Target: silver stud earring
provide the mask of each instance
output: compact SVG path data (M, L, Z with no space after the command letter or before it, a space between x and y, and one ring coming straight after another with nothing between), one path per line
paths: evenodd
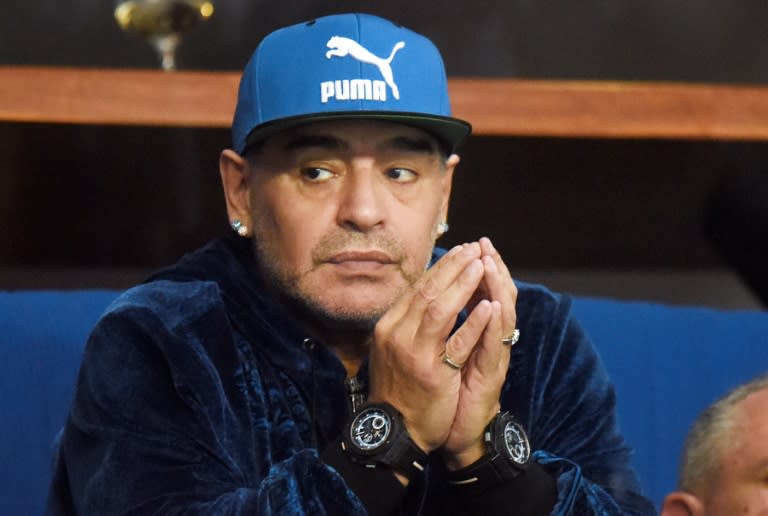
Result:
M248 227L241 222L240 220L236 219L231 222L231 227L239 236L244 237L248 236Z
M448 232L449 228L449 224L446 222L442 222L438 224L437 228L438 236L441 236Z

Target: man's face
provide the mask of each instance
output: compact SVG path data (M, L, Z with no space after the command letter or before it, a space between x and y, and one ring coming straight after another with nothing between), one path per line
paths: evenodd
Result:
M395 123L364 121L338 121L312 124L271 137L248 161L250 210L256 254L269 285L290 304L309 311L325 325L350 329L371 328L404 290L421 276L429 261L439 223L445 220L453 170L459 158L453 155L446 161L434 139L422 131Z
M706 502L707 514L716 515L768 515L768 388L748 395L735 410L735 422L731 446L726 443L728 451L721 464L720 474Z

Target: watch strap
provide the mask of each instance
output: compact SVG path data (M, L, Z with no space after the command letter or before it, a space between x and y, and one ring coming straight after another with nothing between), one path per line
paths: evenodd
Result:
M489 423L483 433L487 454L465 468L447 473L447 480L449 484L465 492L481 492L498 485L513 480L526 470L530 455L530 444L523 428L508 412L496 414ZM507 425L513 425L514 435L519 440L524 449L521 454L511 454L508 445L505 441Z
M428 455L419 448L413 441L403 425L402 430L398 435L394 436L390 448L382 455L376 457L376 462L389 466L394 470L404 475L410 480L424 473L428 458Z
M450 485L464 492L478 493L514 479L525 470L500 454L484 456L470 465L459 470L447 472L447 480Z

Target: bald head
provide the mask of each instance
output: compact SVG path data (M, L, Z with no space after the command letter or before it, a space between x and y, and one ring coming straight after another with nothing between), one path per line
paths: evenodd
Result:
M722 514L768 514L768 375L764 375L731 391L705 410L693 424L686 440L680 469L678 490L667 497L662 512L663 516Z

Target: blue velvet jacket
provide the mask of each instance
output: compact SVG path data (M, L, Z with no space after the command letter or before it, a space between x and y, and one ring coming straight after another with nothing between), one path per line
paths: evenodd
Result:
M344 367L332 352L308 339L301 326L264 294L248 241L228 237L213 242L120 296L106 311L89 338L79 374L75 397L61 440L47 511L51 514L364 514L366 510L338 473L319 459L319 451L338 436L349 414ZM502 408L515 414L528 429L536 459L557 477L559 497L554 514L655 514L651 504L642 496L629 463L630 452L618 429L614 414L614 391L595 351L577 322L570 317L568 298L534 285L519 284L517 311L522 338L515 347L501 401ZM421 512L450 513L430 499L431 488L425 488Z

